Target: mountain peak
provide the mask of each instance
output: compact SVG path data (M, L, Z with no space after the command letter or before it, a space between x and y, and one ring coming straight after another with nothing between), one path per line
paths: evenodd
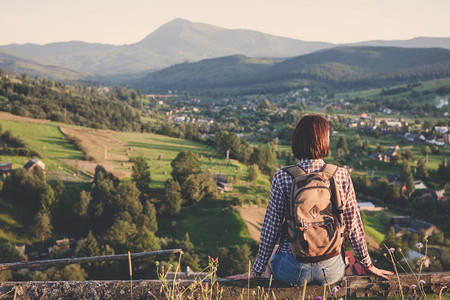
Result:
M204 39L216 32L224 30L224 29L203 23L195 23L185 19L177 18L159 27L159 28L139 42L137 44L144 47L151 47L156 45L161 46L171 46L178 47L185 43L190 44L191 41L195 41L198 39Z

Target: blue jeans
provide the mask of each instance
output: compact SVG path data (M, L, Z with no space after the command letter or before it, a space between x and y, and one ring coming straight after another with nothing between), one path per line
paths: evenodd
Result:
M302 263L297 261L292 254L277 252L272 257L271 263L272 267L272 273L276 279L286 283L297 285L303 285L306 279L306 283L314 283L320 285L332 284L342 279L345 273L345 264L341 255L338 255L332 258L316 263Z

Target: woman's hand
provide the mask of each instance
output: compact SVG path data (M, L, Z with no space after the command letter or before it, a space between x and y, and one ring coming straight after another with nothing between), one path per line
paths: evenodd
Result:
M373 274L386 279L388 279L390 278L386 275L393 275L394 273L394 272L381 269L379 269L372 265L371 267L364 269L367 271Z
M256 278L252 275L247 272L246 273L233 275L225 277L227 278L225 279L234 280L244 280Z

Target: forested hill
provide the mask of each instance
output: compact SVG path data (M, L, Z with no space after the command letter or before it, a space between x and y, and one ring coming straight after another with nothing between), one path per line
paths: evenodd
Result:
M282 60L268 59L260 59L252 58L241 55L230 56L212 59L208 59L195 63L186 63L178 64L155 73L150 73L141 79L131 82L131 86L147 91L166 91L170 89L179 89L183 90L216 88L219 87L240 86L248 83L251 78L255 78L266 70L270 66Z
M317 85L333 87L347 87L352 88L365 87L377 87L381 85L401 83L411 81L450 77L450 50L437 48L426 49L383 47L338 47L280 61L260 59L252 59L242 56L237 56L205 60L197 63L184 63L156 72L149 74L142 79L129 83L134 87L147 92L164 92L170 89L196 91L201 90L218 91L222 88L231 88L238 89L245 86L246 92L261 90L268 92L277 92L295 87Z
M32 79L25 75L16 78L7 76L0 71L0 110L22 116L43 119L95 128L111 129L122 131L141 130L143 125L140 120L140 111L142 107L143 96L140 92L120 87L109 88L95 87L84 85L67 85L60 82L43 79Z

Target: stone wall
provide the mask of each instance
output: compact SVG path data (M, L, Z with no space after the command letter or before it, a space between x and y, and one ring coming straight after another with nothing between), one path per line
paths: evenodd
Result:
M93 281L71 282L67 281L59 282L0 282L0 299L19 299L23 300L34 299L132 299L168 299L167 295L160 292L162 282L157 280L140 280L136 281ZM255 295L261 294L261 290L270 291L270 299L274 299L273 295L278 299L302 299L303 286L290 286L275 281L269 286L269 280L260 279L250 281L250 288L248 288L248 282L244 280L240 281L219 280L219 287L223 287L222 299L240 299L243 293L243 299L247 299L247 293L251 293L249 299L258 299ZM340 284L340 289L335 297L347 297L347 299L363 297L388 296L400 296L400 291L398 281L395 275L388 280L372 276L348 276ZM420 280L426 281L423 285L424 290L427 295L442 295L442 299L450 299L450 272L443 272L439 273L425 273L420 276ZM404 294L410 298L412 292L411 285L419 285L418 279L411 275L399 275ZM320 286L307 285L305 299L313 299L324 294L324 288ZM191 285L193 281L180 281L177 287L181 290ZM336 285L326 288L327 295L330 299L330 290ZM191 291L186 289L185 296L191 295ZM173 286L170 280L169 287Z

